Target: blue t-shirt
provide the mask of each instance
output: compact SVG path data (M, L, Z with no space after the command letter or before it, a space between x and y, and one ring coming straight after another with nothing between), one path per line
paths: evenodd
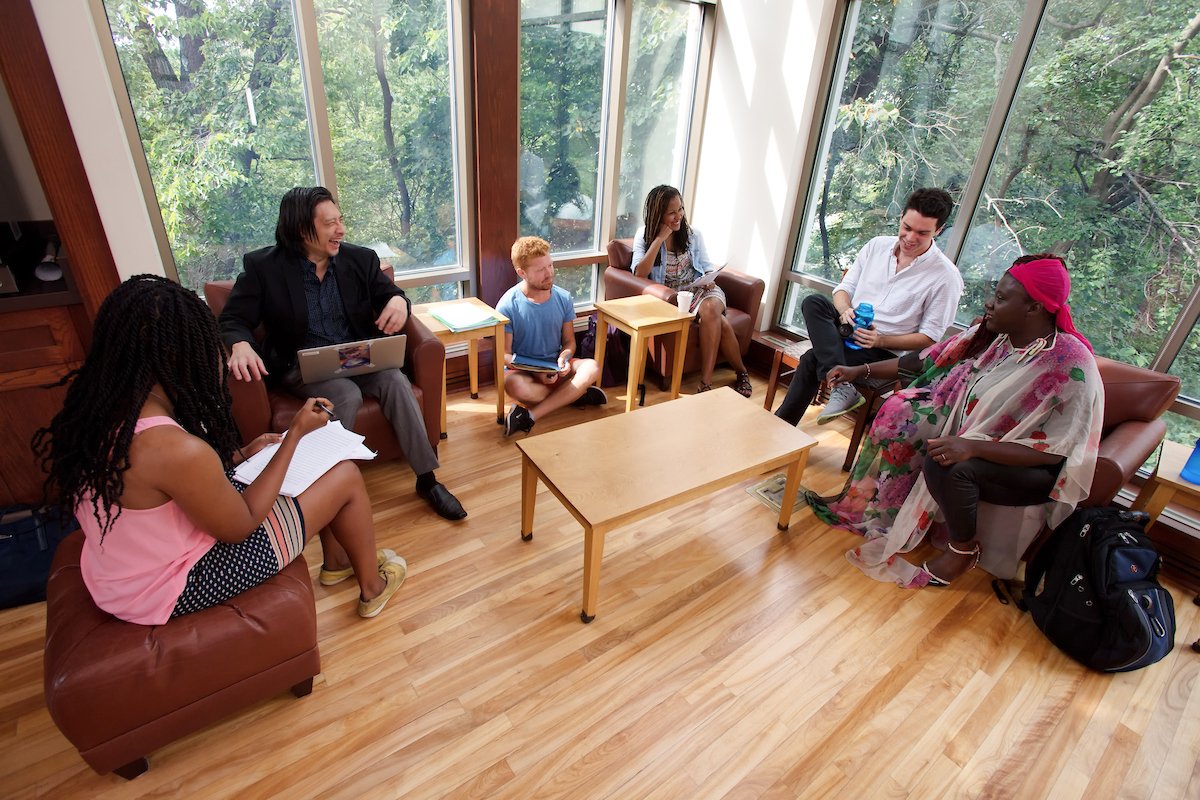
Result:
M574 322L575 311L570 294L558 286L551 286L551 296L546 302L538 304L529 300L521 290L521 283L509 289L502 297L496 307L497 311L509 319L504 331L512 334L513 354L552 361L556 361L562 350L562 327L564 322Z

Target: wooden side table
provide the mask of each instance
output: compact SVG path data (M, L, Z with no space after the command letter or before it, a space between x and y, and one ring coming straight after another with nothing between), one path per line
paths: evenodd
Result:
M417 305L411 311L445 344L468 342L468 367L471 398L478 399L478 342L481 338L494 337L494 363L497 398L497 423L502 424L504 420L505 393L504 388L504 327L509 320L487 304L475 297ZM455 305L469 305L489 314L494 318L494 324L463 330L455 331L434 317L432 311ZM447 439L446 362L443 362L443 384L440 438Z
M689 312L682 312L675 306L650 295L636 295L629 297L595 302L597 314L596 360L600 367L600 375L597 379L597 386L603 375L607 325L611 324L631 336L626 407L627 413L634 408L638 387L641 382L645 367L649 342L655 335L674 333L676 337L676 353L680 355L674 359L671 387L671 399L678 398L683 369L682 354L686 352L688 330L694 315Z
M1155 471L1145 483L1131 506L1131 510L1141 510L1149 514L1151 526L1178 491L1200 497L1200 485L1194 484L1182 478L1180 473L1192 452L1192 448L1168 440L1163 442L1158 464Z
M783 366L793 372L798 366L799 360L802 355L811 349L811 344L808 340L800 341L790 341L771 334L755 330L752 334L752 340L770 348L773 352L772 364L767 386L764 409L771 412Z

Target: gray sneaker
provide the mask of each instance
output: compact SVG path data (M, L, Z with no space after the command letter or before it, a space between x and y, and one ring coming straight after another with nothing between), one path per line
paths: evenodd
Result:
M856 409L864 403L864 399L851 383L841 383L831 391L829 400L817 419L817 424L822 425L827 423L838 417Z

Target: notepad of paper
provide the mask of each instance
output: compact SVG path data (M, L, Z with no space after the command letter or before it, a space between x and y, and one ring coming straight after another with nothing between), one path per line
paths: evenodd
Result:
M713 270L702 273L692 282L680 288L683 290L691 290L704 287L714 283L717 276L726 266L723 265Z
M471 303L457 303L440 307L428 313L451 330L455 332L494 325L497 318L487 309L481 308Z
M300 440L289 466L279 494L293 497L299 495L336 464L344 460L372 460L377 455L363 444L364 437L346 430L339 421L331 421L323 427L309 433ZM268 446L236 467L234 476L240 483L249 484L259 477L279 447L277 444Z

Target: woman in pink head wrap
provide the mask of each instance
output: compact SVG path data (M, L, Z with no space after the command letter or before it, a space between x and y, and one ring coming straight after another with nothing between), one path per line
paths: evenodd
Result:
M1087 496L1093 476L1103 414L1102 386L1088 341L1075 330L1067 303L1071 283L1061 258L1050 253L1019 258L1000 280L981 323L922 352L871 365L841 366L829 371L830 382L851 381L866 377L894 377L906 371L920 375L909 387L894 394L881 408L843 494L830 499L806 495L816 514L830 524L863 534L867 541L847 554L849 560L872 577L912 588L946 584L977 564L981 549L976 537L976 508L979 501L1008 506L1041 506L1049 525L1057 525ZM918 567L896 556L911 551L923 540L940 511L950 532L949 550Z

